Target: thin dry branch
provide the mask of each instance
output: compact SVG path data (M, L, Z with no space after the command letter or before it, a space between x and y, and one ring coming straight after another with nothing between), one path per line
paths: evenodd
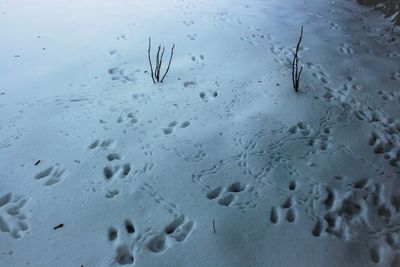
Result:
M296 92L298 92L299 88L300 79L302 71L303 68L301 67L299 71L298 64L299 62L298 53L302 39L303 35L303 25L301 28L301 32L300 37L297 44L296 49L292 63L292 79L293 87Z
M175 45L174 43L171 49L171 52L169 62L165 73L161 80L161 84L162 83L170 68L170 66L172 59L175 46Z
M151 70L151 77L154 84L155 82L154 77L153 68L151 60L150 51L151 53L151 37L149 37L149 41L148 54L148 58Z
M171 51L169 62L166 70L164 74L160 80L161 74L161 69L163 61L163 57L165 52L165 47L162 47L162 51L161 49L161 45L158 46L158 48L155 61L156 61L154 71L151 59L151 38L149 36L149 38L148 58L149 62L151 71L151 77L154 83L158 82L162 83L168 72L169 71L172 59L175 46L175 44L172 46Z
M156 81L159 82L159 77L160 61L160 55L161 45L159 45L156 58L155 76Z
M159 82L161 69L163 57L165 51L165 47L163 47L162 52L160 58L159 65L158 74L158 78L157 78Z
M161 45L158 49L156 61L157 63L155 71L155 77L158 83L159 81L160 83L160 75L162 63L163 56L165 51L165 47L163 47L161 54L160 56Z

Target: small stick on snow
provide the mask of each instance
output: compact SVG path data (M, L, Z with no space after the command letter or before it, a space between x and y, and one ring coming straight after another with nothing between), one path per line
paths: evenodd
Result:
M213 228L214 234L216 234L215 221L215 219L213 219Z
M37 166L41 161L42 160L39 160L33 165Z
M54 227L54 230L56 230L63 227L65 225L62 223Z

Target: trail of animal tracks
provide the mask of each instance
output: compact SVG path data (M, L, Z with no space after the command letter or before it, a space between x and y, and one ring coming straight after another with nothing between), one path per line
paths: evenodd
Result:
M343 266L400 266L400 196L399 185L400 149L400 38L380 13L357 5L357 1L260 1L197 0L101 1L17 1L0 2L1 44L0 65L0 266L152 266L180 267ZM148 36L152 36L153 56L159 43L169 49L176 44L170 70L163 83L153 84L147 60ZM292 88L291 63L302 25L305 30L299 52L299 61L303 69L298 94Z

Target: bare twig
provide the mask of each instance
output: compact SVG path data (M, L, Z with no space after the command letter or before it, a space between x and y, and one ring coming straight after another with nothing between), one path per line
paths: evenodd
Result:
M149 41L148 54L148 58L151 70L151 77L153 81L153 83L155 83L153 71L153 68L150 55L151 49L151 37L149 37Z
M212 223L213 221L213 230L216 235L215 221L215 219L213 219Z
M169 61L166 71L161 80L161 84L162 83L170 68L170 66L172 59L175 46L175 45L174 43L171 49L171 52Z
M301 28L301 34L297 44L296 49L292 63L292 79L293 87L296 92L298 92L299 88L299 84L302 71L303 68L301 67L299 71L298 65L299 61L298 57L298 53L302 39L303 35L303 25Z
M165 51L165 47L163 46L161 52L161 45L158 46L156 58L156 64L154 70L153 69L153 65L151 61L151 39L149 36L149 48L147 52L147 55L149 59L150 68L151 74L151 79L153 80L153 84L157 82L162 83L164 80L165 76L167 76L167 74L171 65L172 57L174 53L175 44L172 46L171 53L168 64L167 69L166 69L164 74L160 80L161 74L161 68Z
M55 230L56 230L65 226L64 225L63 223L59 224L56 226L52 228Z
M159 81L160 65L160 55L161 45L159 45L156 58L156 63L155 74L155 78L158 83Z
M165 47L163 47L161 54L160 56L160 54L161 46L159 46L156 59L157 65L156 63L155 76L157 82L160 82L160 74L162 63L163 56L165 51Z
M167 74L169 70L173 55L175 44L172 46L171 53L168 65L166 70L164 74L160 80L161 69L163 61L163 57L165 52L165 47L162 47L162 52L161 49L161 45L159 45L156 56L156 61L154 71L151 59L151 38L149 37L148 58L150 66L151 72L151 77L154 83L158 82L162 83Z
M158 80L159 82L161 69L163 57L165 51L165 47L163 47L162 52L160 58L159 65L158 76Z

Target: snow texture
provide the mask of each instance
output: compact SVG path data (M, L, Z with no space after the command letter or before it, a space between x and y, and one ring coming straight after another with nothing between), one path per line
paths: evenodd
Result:
M354 266L400 266L400 36L390 20L385 20L381 12L360 5L354 0L310 1L146 0L84 1L16 0L0 2L0 266L67 266L203 267ZM158 44L175 48L170 70L163 83L152 84L147 56L149 35L152 39L153 55ZM291 64L302 25L305 33L299 51L299 67L303 67L299 92L292 89Z

